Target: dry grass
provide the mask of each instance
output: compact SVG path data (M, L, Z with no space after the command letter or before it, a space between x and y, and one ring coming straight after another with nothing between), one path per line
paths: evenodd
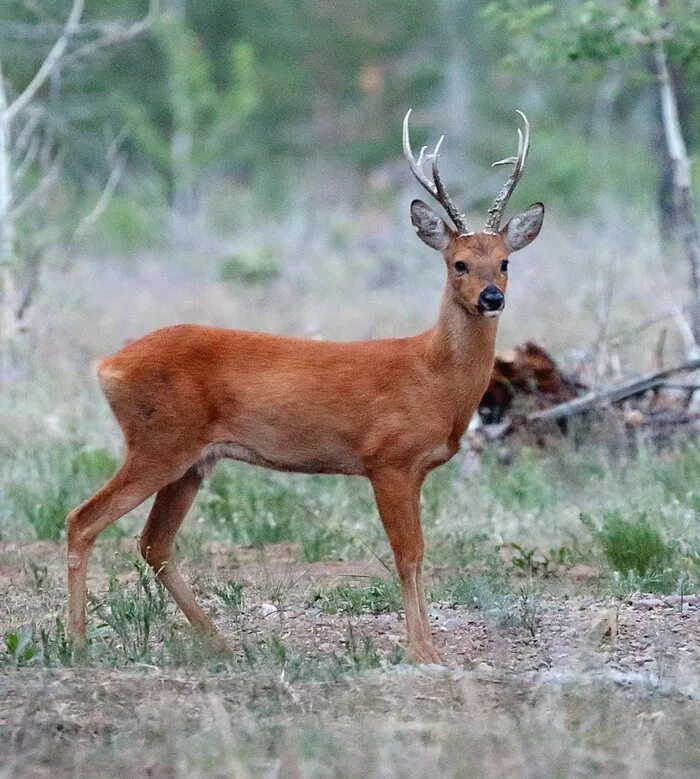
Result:
M537 600L535 627L531 632L518 578L511 581L499 608L488 603L487 582L472 593L471 606L454 605L454 586L441 586L433 571L433 592L448 598L431 606L436 636L448 666L414 668L400 664L403 622L375 607L377 588L360 615L326 614L310 596L319 588L354 587L365 593L367 578L382 570L377 562L303 564L293 546L272 547L258 553L216 547L214 565L185 561L186 571L233 647L231 659L212 654L193 637L172 608L140 590L141 574L123 553L114 558L114 540L94 556L91 590L94 594L88 654L81 658L61 653L54 619L63 610L62 551L53 544L7 545L0 551L0 593L4 605L0 630L5 635L31 625L48 632L48 654L43 655L39 639L34 657L0 655L0 737L6 746L0 777L139 776L455 776L506 776L693 776L699 762L700 632L697 604L617 602L614 632L608 635L597 627L599 614L611 610L610 598L573 594L583 586L563 576L552 586L530 584L529 598ZM225 584L233 577L244 586L244 603L227 603ZM151 608L151 631L144 646L130 642L141 633L143 609ZM274 591L283 595L277 613L262 609ZM141 611L122 608L136 601ZM566 588L567 600L555 593Z

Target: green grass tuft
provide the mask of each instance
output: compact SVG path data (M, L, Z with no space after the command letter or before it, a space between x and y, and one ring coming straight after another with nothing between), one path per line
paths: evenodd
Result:
M346 584L337 584L315 592L311 598L311 603L319 608L324 612L332 614L339 613L354 615L365 613L377 614L398 611L401 606L401 596L400 589L396 581L387 582L375 578L368 586L357 586Z
M243 583L232 580L228 580L222 584L216 584L211 588L211 592L222 601L225 605L238 611L242 609L244 601L243 593L245 586Z
M114 572L110 577L108 590L104 601L97 603L94 609L99 621L95 631L126 661L152 661L154 643L163 641L172 632L173 618L173 608L162 585L155 579L148 565L140 558L132 558L132 568L136 575L135 582L130 585L120 581Z
M627 577L628 581L638 583L637 589L645 589L657 592L667 591L673 588L678 578L673 566L674 560L673 549L657 529L653 527L646 513L641 512L626 520L620 511L610 511L604 513L599 527L589 515L581 514L581 521L589 529L600 546L605 557L618 576Z

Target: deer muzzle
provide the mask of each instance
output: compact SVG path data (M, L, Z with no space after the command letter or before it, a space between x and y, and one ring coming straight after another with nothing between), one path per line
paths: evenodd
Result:
M502 291L494 285L490 285L483 289L479 296L477 304L477 309L486 316L498 316L505 306L505 297Z

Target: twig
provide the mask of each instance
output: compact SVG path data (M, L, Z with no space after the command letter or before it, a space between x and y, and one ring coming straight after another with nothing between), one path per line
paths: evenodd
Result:
M37 289L39 282L41 267L41 251L36 251L27 263L28 271L28 277L18 303L15 309L15 322L17 327L20 327L25 316L33 301L34 295Z
M77 48L65 57L65 62L69 65L78 60L95 53L102 48L107 47L142 34L151 26L159 11L159 0L151 0L148 11L142 19L127 26L118 24L108 25L102 25L98 38Z
M40 140L38 136L34 136L28 145L25 153L13 173L13 183L19 183L24 177L27 171L37 158L41 145Z
M393 575L393 572L389 565L383 560L379 554L374 551L370 545L366 543L363 539L359 538L360 543L367 548L367 549L380 563L389 573Z
M21 201L10 211L9 218L14 221L20 216L46 191L49 186L55 182L61 169L62 163L62 157L58 156L55 160L46 174L35 188Z
M120 160L112 169L103 189L92 210L82 218L73 234L73 241L78 239L101 218L109 204L123 175L124 169L123 163Z

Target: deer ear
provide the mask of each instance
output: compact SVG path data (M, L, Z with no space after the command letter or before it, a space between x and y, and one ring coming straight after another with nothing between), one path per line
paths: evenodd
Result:
M506 247L510 252L520 250L532 242L540 232L544 216L544 205L538 202L531 205L524 211L514 216L500 232L504 240Z
M448 245L452 236L452 231L440 216L436 214L433 210L420 200L414 200L411 204L411 219L412 223L417 229L417 233L423 242L432 248L441 251L445 249Z

